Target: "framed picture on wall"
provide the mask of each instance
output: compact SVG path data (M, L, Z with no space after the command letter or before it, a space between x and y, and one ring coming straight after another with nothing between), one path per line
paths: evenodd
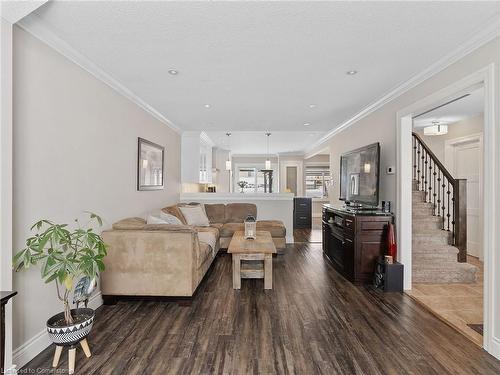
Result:
M138 154L137 177L137 190L141 191L148 190L159 190L164 188L164 147L139 137L138 140Z

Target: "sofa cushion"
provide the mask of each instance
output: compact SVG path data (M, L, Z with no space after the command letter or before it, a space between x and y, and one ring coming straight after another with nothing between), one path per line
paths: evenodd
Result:
M186 221L188 225L201 226L209 226L209 221L201 205L195 206L180 206L179 208Z
M175 216L171 214L160 211L160 219L161 219L168 223L169 224L180 225L184 224L180 221L180 219Z
M227 223L222 226L222 227L220 231L220 236L223 237L232 237L235 232L238 231L244 231L244 223Z
M208 259L212 258L213 252L213 251L208 243L199 241L199 252L197 256L197 268L200 268Z
M159 217L154 216L152 215L148 215L146 219L146 223L149 224L169 224L168 222ZM178 219L173 216L174 215L169 215L170 216L171 216L178 220ZM167 214L164 213L164 215L167 215ZM179 222L180 224L180 221Z
M141 230L145 228L146 222L143 218L134 217L130 218L123 219L113 224L113 226L112 226L114 230Z
M259 220L261 221L257 221L257 230L270 232L272 237L285 237L286 235L286 229L284 225L281 221L275 220Z
M187 223L182 213L177 205L172 205L174 206L170 206L163 208L162 207L162 211L168 214L170 214L178 218L182 223L182 224L186 225Z
M214 223L225 223L225 204L206 204L204 205L207 216L211 224Z
M255 204L245 203L231 203L226 205L225 214L225 223L243 223L245 219L248 215L257 216L257 208Z

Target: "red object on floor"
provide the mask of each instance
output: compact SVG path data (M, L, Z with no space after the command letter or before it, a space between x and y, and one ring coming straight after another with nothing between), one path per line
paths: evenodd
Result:
M387 255L393 256L392 257L395 262L397 259L397 245L395 239L394 225L391 223L388 224L387 243Z

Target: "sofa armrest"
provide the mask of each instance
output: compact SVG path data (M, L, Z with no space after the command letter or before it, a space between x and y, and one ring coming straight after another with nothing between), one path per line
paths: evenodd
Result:
M199 247L198 236L194 229L188 226L156 225L147 229L139 230L111 230L103 231L102 236L105 243L109 245L108 254L104 259L106 268L101 277L103 295L171 296L191 296L197 285L195 274Z

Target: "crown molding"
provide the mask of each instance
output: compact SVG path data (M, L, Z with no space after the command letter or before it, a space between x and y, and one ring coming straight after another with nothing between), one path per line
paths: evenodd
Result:
M33 0L31 1L4 1L0 3L0 9L1 17L5 20L12 24L14 24L34 11L49 1L47 0Z
M154 108L122 84L64 41L47 28L36 14L33 13L17 22L18 26L49 46L68 59L89 73L144 110L179 134L183 131Z
M479 31L453 51L431 65L402 84L393 89L346 121L340 124L312 145L304 149L305 155L316 155L315 148L326 148L325 143L337 134L348 128L393 100L399 97L407 92L466 56L475 50L481 47L495 38L500 35L500 18L495 18L492 22L486 25L483 29Z

